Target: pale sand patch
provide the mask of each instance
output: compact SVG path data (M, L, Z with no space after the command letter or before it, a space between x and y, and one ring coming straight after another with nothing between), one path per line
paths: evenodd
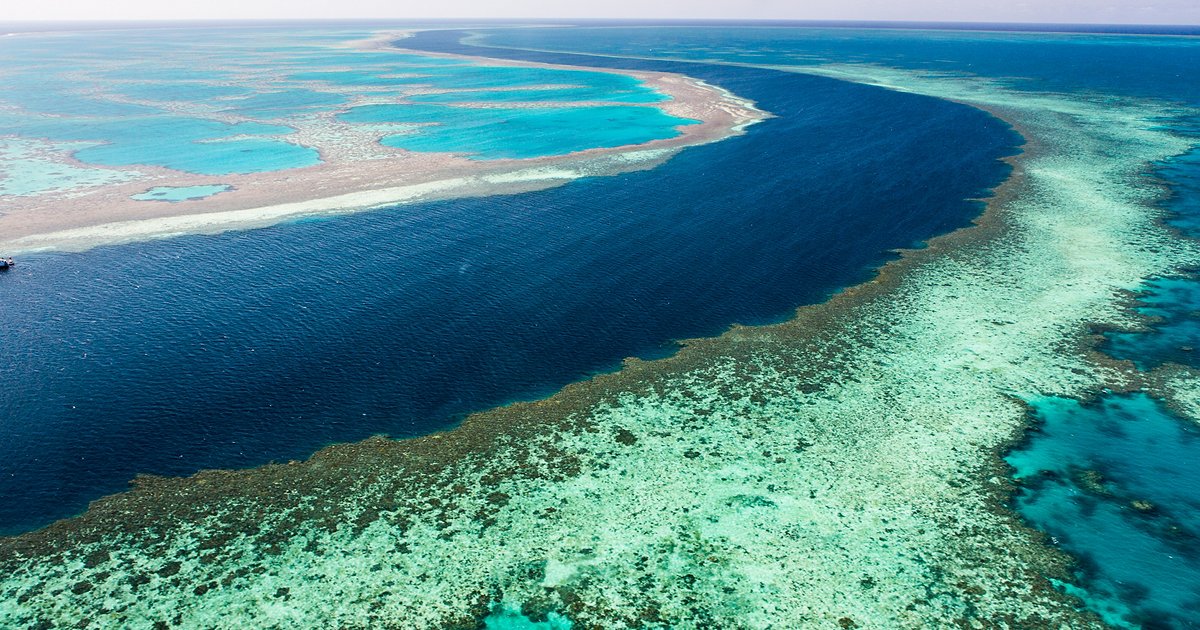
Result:
M451 178L386 188L347 193L330 197L237 210L178 215L116 222L21 237L12 240L18 250L53 249L68 251L78 251L104 244L112 244L172 237L184 234L210 234L236 229L247 229L271 225L288 219L382 208L386 206L447 198L511 193L550 187L584 176L587 171L562 168L529 168L477 176ZM624 171L635 163L627 161L620 164ZM646 162L649 166L655 159L647 155Z

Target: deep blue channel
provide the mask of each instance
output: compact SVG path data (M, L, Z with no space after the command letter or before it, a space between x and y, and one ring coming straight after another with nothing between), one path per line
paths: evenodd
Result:
M615 369L625 356L654 357L671 351L673 339L717 334L733 323L762 323L787 317L797 305L822 301L837 289L863 281L897 249L968 224L983 208L977 200L1009 173L999 158L1014 153L1021 139L1004 124L980 111L954 103L821 78L758 69L583 57L561 54L490 50L486 53L552 62L685 72L753 99L776 116L738 138L687 150L654 170L585 180L542 192L424 204L217 236L195 236L67 254L28 256L0 279L0 532L18 533L79 512L93 499L122 489L138 473L176 475L306 457L323 445L376 435L411 436L448 428L466 413L514 400L539 397L597 371ZM433 32L405 42L406 46L442 51L457 48L457 33Z

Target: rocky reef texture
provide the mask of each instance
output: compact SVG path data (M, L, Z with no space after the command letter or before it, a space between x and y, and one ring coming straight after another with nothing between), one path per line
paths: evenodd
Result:
M549 399L478 413L452 432L402 442L379 438L325 449L309 460L240 471L210 471L185 479L139 478L133 491L97 501L85 515L0 543L0 625L7 627L474 627L496 607L520 607L531 617L562 614L579 627L1092 627L1102 623L1051 584L1069 563L1004 508L1012 483L999 456L1025 427L1024 400L1036 395L1076 396L1130 379L1122 363L1100 363L1085 349L1090 324L1133 325L1120 294L1150 276L1196 261L1196 248L1162 228L1154 204L1163 191L1143 174L1148 163L1184 151L1188 143L1157 127L1169 110L1149 103L1096 102L1017 92L986 82L860 66L815 68L821 73L975 103L1012 122L1029 142L978 225L941 238L887 266L877 278L775 326L732 329L718 338L694 341L669 360L629 362L622 371L568 387Z
M407 104L412 97L449 91L415 84L386 87L328 85L319 81L287 81L275 76L245 78L242 86L266 91L294 85L350 99L347 105L270 120L279 135L253 136L285 141L320 154L317 164L260 172L207 175L147 164L113 168L79 161L72 150L89 144L0 137L0 167L22 171L18 183L0 181L0 248L9 254L41 250L79 251L99 246L180 235L260 227L303 216L351 212L405 203L457 197L516 193L561 185L579 177L609 175L657 166L683 148L722 140L769 116L749 102L719 88L689 77L665 73L598 69L602 73L634 77L639 87L664 96L663 101L620 103L594 101L471 102L470 93L445 108L451 115L458 108L572 109L601 106L655 109L680 121L669 136L631 145L605 146L536 157L477 160L464 153L411 151L382 144L380 139L399 133L410 133L419 126L395 123L358 124L341 121L337 115L360 105ZM427 59L465 63L476 69L511 67L578 71L573 67L407 51L390 45L400 34L391 33L363 42L350 42L342 47L395 52L400 60ZM256 120L188 102L161 103L101 94L95 96L117 104L159 107L178 114L232 125ZM151 187L225 186L227 193L166 204L147 201L141 197ZM514 88L476 88L474 94ZM521 90L560 86L523 85Z

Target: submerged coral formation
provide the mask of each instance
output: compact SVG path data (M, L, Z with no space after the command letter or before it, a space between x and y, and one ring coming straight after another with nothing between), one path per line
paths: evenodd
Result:
M885 268L878 278L772 327L734 328L719 338L694 341L668 360L629 362L622 371L570 386L545 401L518 404L475 415L454 431L406 441L375 440L327 448L309 460L242 471L208 471L187 479L142 478L132 492L100 500L83 516L0 543L0 626L50 625L236 627L249 623L261 627L474 627L520 611L553 627L751 627L1089 627L1103 624L1047 578L1065 576L1068 562L1004 508L1011 486L999 454L1019 435L1027 418L1023 401L1046 395L1075 396L1129 380L1122 363L1093 361L1081 347L1090 323L1131 326L1135 318L1118 297L1146 278L1197 261L1195 248L1162 228L1154 203L1162 191L1142 174L1147 164L1184 151L1188 143L1157 126L1167 111L1151 103L1112 103L1012 92L987 82L862 66L813 71L982 105L1015 124L1030 143L978 226L940 238Z
M142 29L137 35L77 32L26 35L0 40L0 74L7 82L0 101L0 192L6 206L0 216L0 246L10 253L44 249L75 250L189 233L260 227L299 217L346 212L422 199L511 193L556 186L578 177L649 168L678 150L735 135L767 114L715 87L664 73L628 73L414 53L375 40L357 41L365 33L339 30L323 33L269 29L205 29L191 37L178 37L170 30ZM180 197L165 205L143 195L147 188L218 188L228 192Z

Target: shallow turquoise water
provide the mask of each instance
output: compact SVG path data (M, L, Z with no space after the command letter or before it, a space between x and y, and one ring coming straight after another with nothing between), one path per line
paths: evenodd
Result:
M407 85L418 84L459 94L456 98L463 100L477 100L462 97L473 93L464 91L498 88L509 90L515 87L527 86L531 94L540 94L543 98L526 100L572 101L658 102L666 97L648 88L637 79L626 75L590 71L511 66L488 67L459 64L420 64L411 60L407 66L392 68L394 75L414 75L398 77L375 71L352 71L302 72L289 75L292 79L325 82L337 85ZM432 95L417 95L414 100L430 99ZM540 89L542 86L563 86L557 89Z
M494 103L526 101L650 104L668 98L628 75L583 70L485 65L468 61L416 54L353 50L341 44L371 35L369 30L201 29L139 29L134 36L120 31L67 33L0 39L0 75L6 88L0 92L0 121L5 131L23 138L98 142L74 155L82 162L103 166L154 165L202 175L275 171L319 164L319 151L271 137L315 127L318 136L337 143L338 130L324 130L321 116L341 112L358 99L459 103L475 101ZM621 112L602 108L564 112L498 110L490 117L458 108L439 108L418 113L441 127L413 138L391 138L386 144L422 151L464 151L483 157L538 157L673 137L679 121L651 108ZM461 135L464 129L479 130L490 124L477 151ZM11 160L0 168L20 169L21 161ZM280 123L279 127L250 127L255 122Z
M307 71L289 74L288 78L293 80L306 82L317 81L344 87L413 85L421 82L422 77L416 74L418 68L393 68L391 72L382 72L378 70ZM411 74L417 75L408 77L393 76Z
M144 164L157 165L197 174L218 175L272 171L315 165L320 162L318 153L313 149L280 141L255 138L219 139L170 145L153 142L124 145L104 145L79 151L75 156L81 160L99 165L122 166Z
M134 99L160 102L173 101L198 102L225 97L250 95L252 91L246 88L224 85L201 83L169 82L158 82L141 84L128 84L120 87L119 92L124 95Z
M261 92L245 97L227 101L231 106L223 111L240 115L255 119L275 119L315 112L343 105L348 101L346 96L297 88L279 91Z
M131 196L132 199L139 200L162 201L172 202L204 198L222 192L230 190L232 186L226 185L199 185L179 187L162 186L152 188L142 193Z
M47 143L13 138L0 139L0 195L28 196L53 191L69 191L80 187L97 186L120 183L135 178L135 174L118 170L87 168L55 161L43 155ZM53 148L64 152L83 147L61 144ZM20 169L5 168L5 164L11 164L20 162ZM0 126L4 118L0 116Z
M1040 424L1026 444L1007 456L1024 488L1017 497L1017 506L1032 523L1052 535L1055 543L1080 558L1085 599L1115 622L1146 627L1196 627L1200 621L1200 475L1200 426L1172 415L1152 399L1140 394L1131 396L1105 396L1095 404L1083 405L1074 400L1051 398L1034 401L1031 407Z
M319 163L318 153L313 149L270 137L294 132L290 127L249 122L233 124L206 119L164 115L138 118L134 121L122 118L86 119L44 119L33 117L19 118L16 126L24 136L64 141L75 140L93 141L98 144L74 152L75 157L86 163L107 166L154 165L200 174L213 175L259 172L307 166ZM19 169L22 165L18 162L9 166Z
M646 92L613 93L586 87L576 88L538 89L491 91L457 91L440 93L413 95L409 100L416 102L562 102L601 101L631 103L652 103L667 100L665 95Z
M138 63L134 65L111 68L100 67L94 70L94 76L107 80L123 81L128 80L149 81L154 83L135 83L122 87L122 91L130 87L152 90L156 88L169 89L178 85L197 85L176 83L186 81L209 82L199 84L199 87L206 87L215 89L228 88L223 82L235 80L235 74L229 71L209 69L200 69L179 65L172 65L168 60L166 64ZM56 66L48 65L47 69L54 70Z
M517 610L504 606L498 606L492 613L483 619L483 627L487 630L570 630L573 625L569 619L559 614L553 612L549 613L544 621L534 621Z
M1145 306L1136 309L1146 316L1154 318L1151 329L1145 332L1115 332L1106 334L1105 352L1117 358L1130 360L1142 370L1152 369L1169 362L1193 366L1200 365L1200 320L1196 317L1200 309L1200 282L1190 278L1163 278L1148 282L1142 287L1145 292L1139 299Z
M49 114L60 116L97 117L133 117L160 113L153 108L138 105L86 97L72 92L73 86L68 82L45 78L33 75L10 75L3 77L6 87L0 96L0 102L19 107L31 112ZM6 132L19 131L10 127Z
M543 108L465 108L423 104L419 105L371 105L354 108L338 117L343 121L366 123L429 123L411 133L386 136L382 141L384 145L423 152L462 152L479 159L524 158L596 148L636 144L678 135L677 126L693 124L697 121L670 116L653 107L622 107L618 106Z
M1152 319L1149 330L1136 332L1112 332L1105 335L1104 351L1117 358L1131 360L1142 370L1152 369L1170 362L1200 368L1200 280L1192 276L1153 279L1144 285L1139 299L1142 304L1137 310ZM1157 172L1171 186L1171 195L1163 205L1172 214L1167 223L1194 239L1200 237L1200 149L1166 162Z

